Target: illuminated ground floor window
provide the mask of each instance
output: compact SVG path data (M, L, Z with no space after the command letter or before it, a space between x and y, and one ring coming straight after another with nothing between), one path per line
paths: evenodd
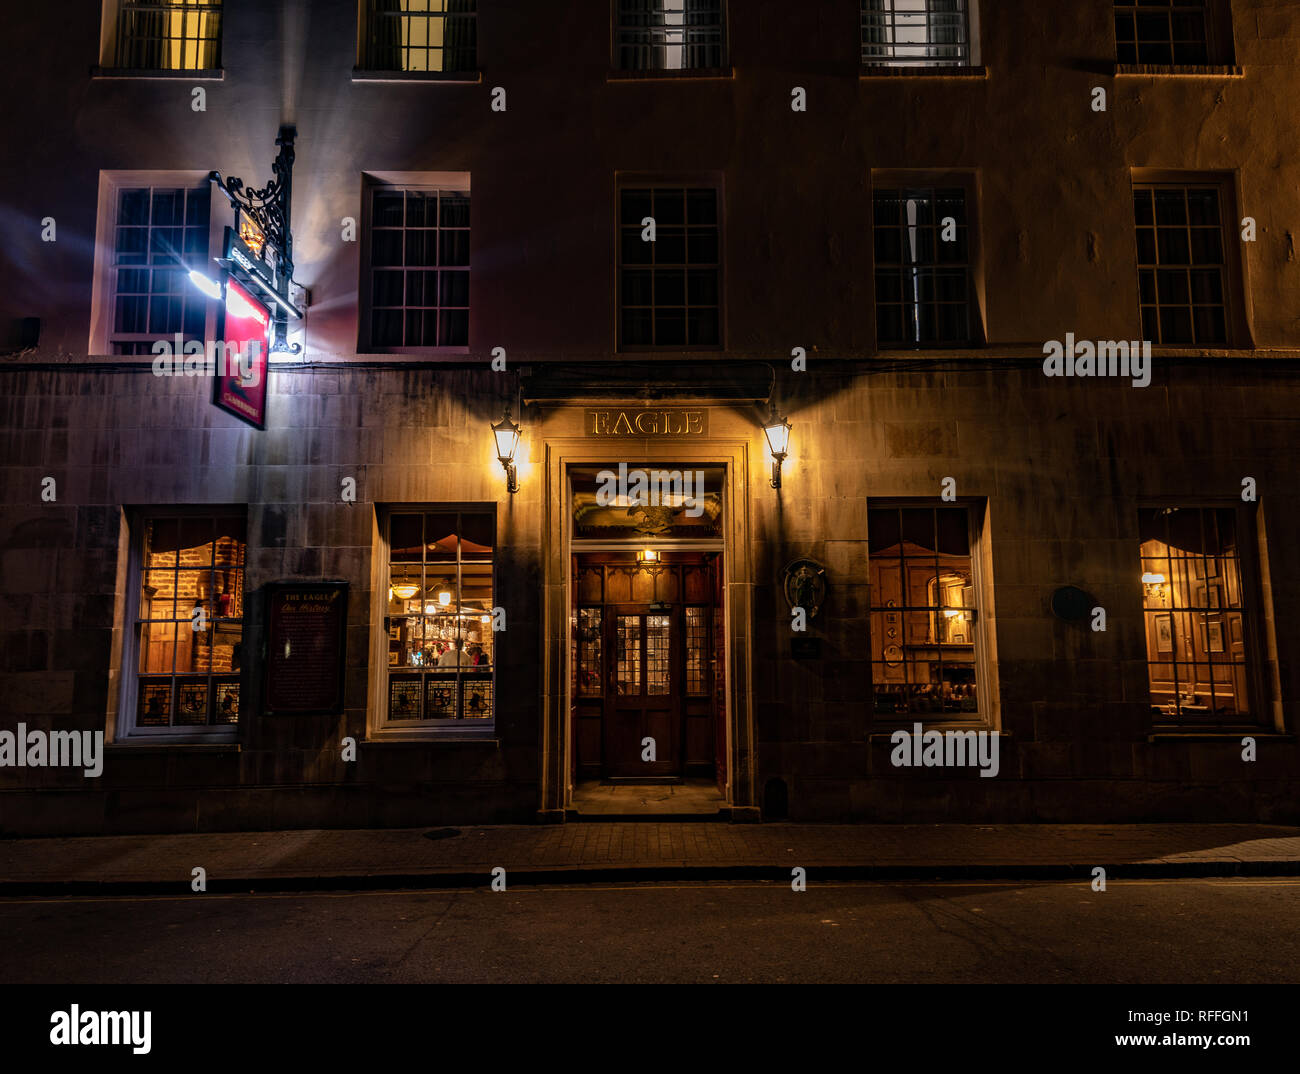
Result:
M493 555L495 542L495 516L491 511L394 509L387 517L388 557L388 599L385 620L387 663L387 721L399 725L454 726L464 721L493 721L494 713Z
M979 713L977 586L973 571L971 513L967 507L892 506L872 506L867 513L870 556L870 605L873 708L877 716L973 717Z
M1253 573L1245 534L1252 529L1249 517L1234 507L1158 507L1140 511L1141 565L1146 651L1152 712L1158 722L1233 722L1252 719L1251 684L1250 590Z

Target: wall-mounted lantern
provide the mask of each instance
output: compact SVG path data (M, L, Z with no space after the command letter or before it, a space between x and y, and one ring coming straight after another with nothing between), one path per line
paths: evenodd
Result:
M512 422L507 407L501 421L490 425L495 440L497 456L507 475L507 491L512 494L518 491L517 473L514 458L519 441L520 427Z
M773 461L771 485L774 489L781 489L781 466L787 456L791 426L787 418L780 417L774 409L764 427L764 432Z
M646 548L638 551L637 556L637 564L644 565L658 563L660 562L660 555L657 550Z
M1166 603L1168 596L1167 578L1161 573L1144 572L1141 578L1148 603Z

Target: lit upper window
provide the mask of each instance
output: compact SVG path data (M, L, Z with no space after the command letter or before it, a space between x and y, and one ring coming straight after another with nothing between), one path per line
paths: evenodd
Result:
M368 70L439 73L468 72L476 70L476 0L362 0L362 38L360 52L360 66Z
M222 0L117 0L109 12L111 18L110 35L112 44L107 64L118 69L144 71L192 71L215 70L221 66L221 34Z

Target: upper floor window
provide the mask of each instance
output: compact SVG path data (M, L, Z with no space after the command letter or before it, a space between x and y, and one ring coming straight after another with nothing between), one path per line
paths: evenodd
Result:
M476 0L362 0L362 42L360 66L369 70L438 73L474 72L477 67L477 48Z
M230 731L239 719L245 555L245 521L242 516L209 510L162 511L142 518L132 562L133 591L138 602L127 658L137 666L124 677L124 735Z
M140 71L215 71L221 67L221 38L222 0L109 0L106 10L108 47L104 65L117 69Z
M1231 63L1232 58L1231 9L1227 0L1119 0L1114 7L1118 63L1169 66L1219 64Z
M878 346L912 348L955 346L976 342L976 324L972 303L971 244L967 190L960 188L913 188L891 187L874 190L874 249Z
M1163 344L1227 344L1229 335L1229 275L1225 249L1225 218L1222 186L1208 184L1135 184L1134 192L1140 302L1145 340Z
M871 652L874 711L878 716L973 718L979 713L979 602L972 550L976 543L971 509L959 506L936 508L918 504L870 507L868 511Z
M969 0L861 0L862 63L868 65L965 66L972 64Z
M438 187L377 185L370 188L367 256L364 266L363 298L368 326L363 323L362 347L375 351L468 346L469 324L470 193L467 175L459 181Z
M659 71L716 69L724 66L726 50L723 0L616 0L614 37L617 67L621 70Z
M491 510L459 511L454 508L423 511L395 509L387 516L388 574L386 614L387 692L385 709L388 725L458 727L491 725L494 715L493 573L495 517Z
M106 290L110 308L108 341L114 354L131 355L150 354L154 342L181 333L187 341L206 339L208 299L189 282L188 272L195 268L207 271L209 259L209 223L210 185L206 182L198 187L118 187L116 192L111 261Z
M620 189L619 269L620 347L718 347L721 341L720 310L720 233L717 189L708 187L652 186ZM647 239L647 217L654 222L654 240Z
M1164 507L1140 510L1141 567L1147 662L1152 711L1159 723L1250 722L1251 716L1252 645L1249 595L1256 568L1250 553L1254 535L1248 511L1237 507Z

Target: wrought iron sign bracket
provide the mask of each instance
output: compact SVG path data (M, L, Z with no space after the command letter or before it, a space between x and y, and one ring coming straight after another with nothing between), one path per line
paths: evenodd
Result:
M292 245L291 218L292 173L295 155L296 128L283 126L275 142L280 151L272 165L273 179L261 188L246 187L242 179L235 177L223 178L218 171L209 172L209 177L234 208L234 226L227 229L226 250L221 264L272 300L267 303L272 312L273 338L270 348L271 352L300 353L301 345L287 342L288 317L302 319L304 313L291 302L290 291L294 267ZM273 263L265 257L267 250L274 254Z

